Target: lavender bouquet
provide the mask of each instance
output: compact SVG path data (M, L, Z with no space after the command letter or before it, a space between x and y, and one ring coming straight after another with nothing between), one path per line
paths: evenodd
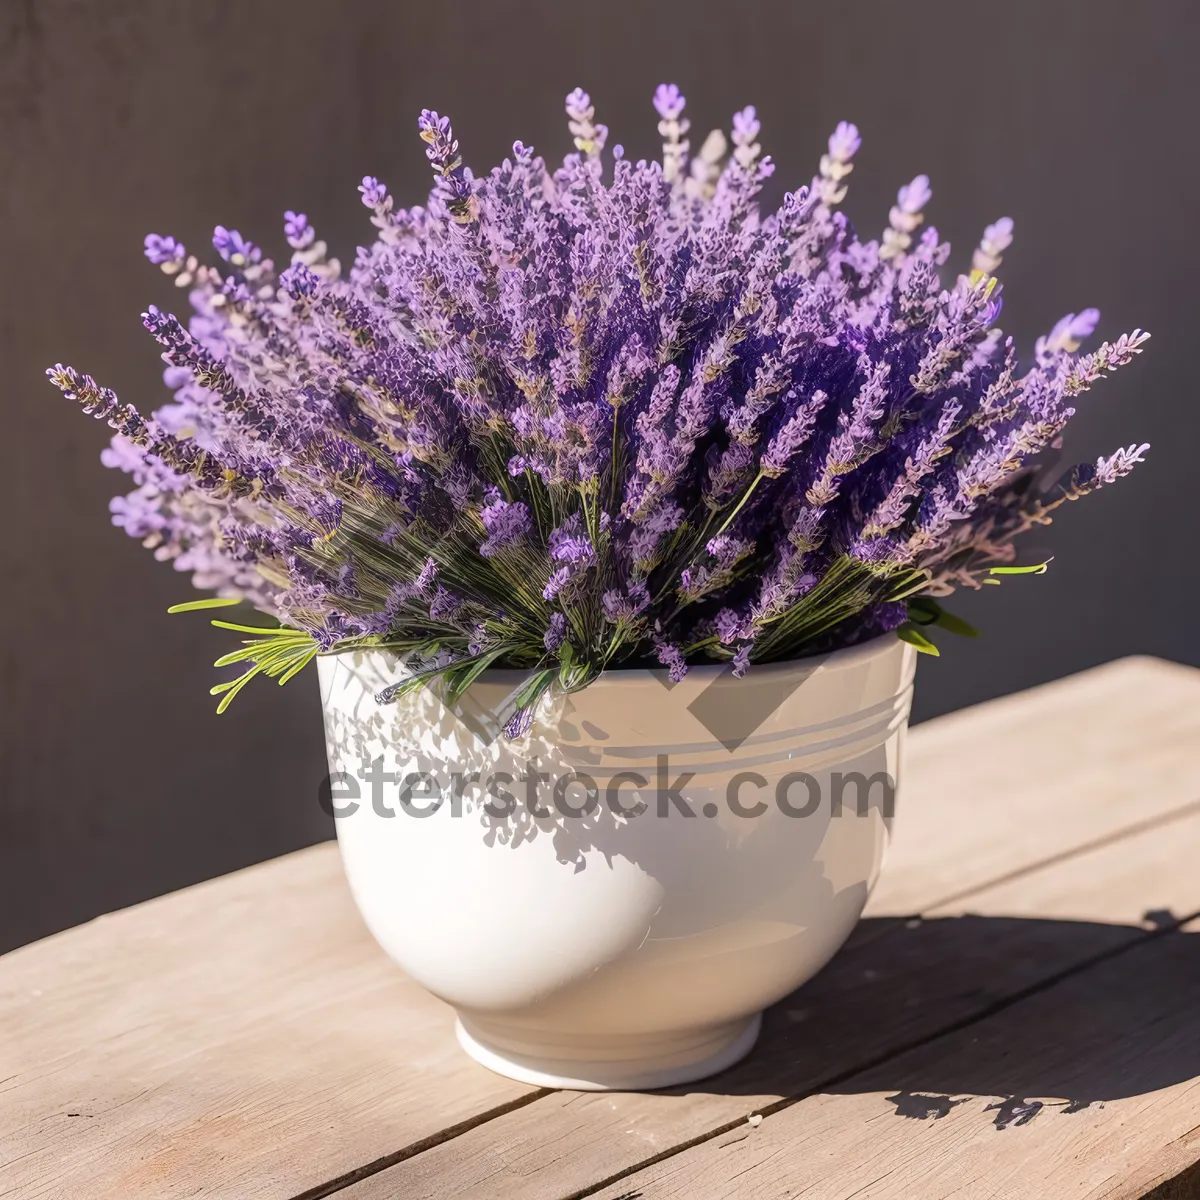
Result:
M491 665L528 671L508 732L520 735L546 689L578 690L614 665L659 662L678 680L695 661L728 660L739 675L754 664L834 649L891 631L930 652L929 625L970 633L935 598L1034 567L1016 567L1013 539L1065 503L1126 475L1148 447L1134 445L1044 483L1075 397L1141 350L1140 330L1080 356L1099 313L1069 314L1039 341L1026 369L995 323L1001 308L996 272L1013 236L1007 217L987 227L967 275L943 282L949 248L923 218L932 193L924 175L901 188L880 238L862 242L839 209L861 140L853 124L838 125L814 178L765 214L756 199L775 166L761 151L754 108L735 114L730 139L714 131L692 157L680 90L665 84L655 94L663 161L629 161L579 89L565 101L575 148L554 171L524 143L484 178L465 168L448 118L425 110L418 123L435 182L425 207L397 208L386 186L368 176L359 189L377 233L345 276L301 212L284 214L291 264L281 271L239 232L216 227L217 265L202 264L172 237L148 236L145 254L189 294L188 325L151 305L142 322L162 347L172 401L147 418L88 377L60 364L47 373L61 392L117 431L103 461L131 474L136 489L112 502L113 521L217 596L178 609L246 601L276 623L213 623L247 636L217 664L243 663L244 673L214 689L222 708L257 673L286 682L318 654L366 646L390 647L407 658L407 673L391 694L438 678L454 697Z

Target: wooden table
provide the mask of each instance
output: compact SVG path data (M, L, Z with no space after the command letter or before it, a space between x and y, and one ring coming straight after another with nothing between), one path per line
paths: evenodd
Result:
M332 844L317 847L96 920L0 958L0 1198L169 1198L411 1200L421 1197L811 1198L824 1199L1200 1197L1200 671L1152 660L1129 659L922 725L911 736L895 842L868 914L848 946L820 976L770 1011L761 1044L745 1063L709 1081L656 1094L587 1094L539 1090L491 1074L458 1051L448 1008L405 978L377 949L353 910Z

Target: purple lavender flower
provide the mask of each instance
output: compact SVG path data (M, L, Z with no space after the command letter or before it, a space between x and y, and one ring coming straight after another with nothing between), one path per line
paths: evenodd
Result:
M460 221L467 216L470 203L471 189L463 169L458 142L454 137L449 118L429 109L423 110L418 120L419 135L427 144L426 156L433 168L438 181L438 192L444 199L452 215Z
M295 250L303 250L311 246L315 238L315 231L309 223L305 214L287 210L284 215L285 221L284 227L285 237L289 245Z
M901 259L912 244L912 234L923 221L923 210L933 196L927 175L918 175L910 183L899 189L896 203L889 212L889 228L885 230L879 254L882 259Z
M670 83L663 83L657 87L653 100L654 106L662 120L677 120L681 115L685 106L685 99L677 85Z
M830 136L828 143L828 154L831 159L843 163L849 162L861 145L861 138L855 125L844 121L839 123L833 135Z
M589 95L580 88L576 88L566 97L565 106L568 117L568 127L573 136L577 149L589 159L597 158L603 150L608 134L607 126L594 124L595 111Z
M679 646L666 641L658 640L655 646L656 657L661 664L669 668L669 678L672 683L679 683L685 678L688 668L685 655Z
M732 123L732 140L734 147L733 157L738 166L749 172L761 153L761 147L756 140L761 128L754 106L748 106L733 116Z
M1059 320L1049 334L1038 343L1039 359L1048 359L1060 352L1073 352L1079 349L1080 345L1090 337L1099 323L1100 313L1095 307L1084 310L1078 314L1070 313Z
M547 652L554 653L561 647L565 639L567 630L567 620L564 614L560 612L553 612L550 616L548 626L543 638L543 644Z
M1147 335L1138 330L1080 354L1099 319L1094 308L1067 315L1036 343L1027 367L999 328L1001 262L1013 239L1008 217L986 226L968 277L943 279L950 249L924 221L932 187L921 174L899 190L880 240L862 241L839 208L861 139L855 125L838 124L813 176L767 211L760 188L775 166L762 153L758 112L746 106L689 161L689 125L680 88L664 83L654 94L663 159L634 162L613 146L582 88L565 98L571 145L560 165L548 165L524 142L488 174L470 172L448 116L424 109L417 123L434 184L425 202L403 209L373 175L358 186L375 232L346 275L300 211L283 214L289 262L281 269L235 229L214 229L215 264L202 264L172 237L148 235L144 251L192 306L184 319L150 305L142 321L162 349L170 396L146 417L88 376L58 364L48 373L56 388L115 431L103 462L128 475L132 490L112 502L112 520L201 586L246 599L326 651L367 638L410 648L437 671L480 657L529 672L536 686L509 723L516 736L529 729L540 691L552 685L575 689L621 663L660 661L675 680L704 656L746 667L887 634L903 622L907 596L979 585L991 565L1013 562L1017 538L1063 505L1127 475L1147 450L1136 443L1042 484L1041 457L1056 453L1078 394L1142 352Z
M153 234L148 234L144 242L146 258L155 265L182 263L186 256L186 248L172 237Z
M259 261L261 257L261 250L243 237L238 231L227 229L219 224L214 230L212 241L214 246L221 258L235 266L240 267Z
M816 389L808 399L797 404L792 414L772 438L761 458L760 469L763 475L772 478L783 475L789 462L802 448L807 441L829 397L822 390Z
M1093 477L1096 487L1107 485L1128 474L1138 462L1143 461L1145 451L1149 449L1148 442L1140 445L1134 444L1127 448L1120 449L1110 456L1098 458L1093 469Z
M461 598L443 586L439 584L429 606L429 614L432 621L449 621L456 616L462 605Z
M279 277L279 289L296 300L310 298L315 295L319 282L317 275L300 261L282 272Z
M846 188L843 181L853 169L852 159L861 145L861 140L857 126L843 121L839 123L828 141L828 151L820 161L819 174L814 183L814 189L826 206L840 203L846 195Z
M376 210L390 204L391 197L386 186L373 176L364 176L358 188L364 205L371 209Z
M547 540L547 547L551 561L589 565L596 560L595 549L590 538L582 529L582 521L577 513L561 526L552 531Z
M973 269L989 275L994 274L1002 262L1004 254L1012 243L1014 223L1011 218L1003 217L986 227L979 245L973 254L972 265Z
M532 522L528 507L522 502L509 502L497 498L481 510L480 517L488 535L478 550L485 557L490 557L511 546L531 532Z

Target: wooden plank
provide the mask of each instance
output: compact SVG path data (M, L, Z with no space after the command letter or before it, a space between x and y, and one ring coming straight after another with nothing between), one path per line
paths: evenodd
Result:
M1162 926L1200 908L1200 817L1200 811L1043 867L929 911L921 921L881 918L864 921L860 934L819 977L769 1012L762 1042L748 1061L711 1081L659 1094L609 1095L554 1093L341 1192L346 1200L377 1200L466 1197L533 1199L572 1195L666 1151L761 1111L962 1021L969 1020L1087 960L1117 952ZM657 1198L670 1160L646 1176L645 1196Z
M326 844L109 916L7 955L0 962L0 1198L108 1196L126 1199L198 1194L232 1200L288 1196L537 1091L492 1074L467 1059L453 1042L451 1013L388 962L363 927L345 886L335 847Z
M994 879L1022 864L1044 861L1089 839L1100 839L1200 798L1200 670L1159 660L1135 656L1042 686L953 713L917 727L910 736L892 843L883 875L867 909L870 915L911 913L986 879Z
M845 1081L830 1095L814 1096L614 1183L597 1196L749 1200L812 1194L828 1200L932 1200L985 1195L991 1200L1070 1196L1083 1200L1131 1200L1200 1158L1200 922L1183 932L1145 939L1129 951L1051 986L983 1021Z
M159 1197L202 1189L208 1197L289 1196L389 1156L399 1158L501 1110L544 1096L475 1067L452 1042L450 1013L384 960L353 912L333 849L327 845L156 901L0 957L0 1196L27 1198L71 1193L66 1181L86 1179L95 1194ZM1031 728L1021 715L1021 698L1012 698L914 730L899 832L913 826L937 844L928 848L898 839L877 911L902 911L1000 875L1029 870L1038 861L1169 812L1200 796L1197 767L1177 743L1196 744L1200 672L1136 659L1024 696L1040 715ZM1020 761L1027 738L1049 769L1023 782L1012 766L993 810L979 801L962 821L964 794L987 795L974 781L981 764ZM620 1138L620 1160L636 1162L675 1144L653 1118ZM1082 803L1067 769L1073 740L1108 760L1084 773L1093 795ZM936 989L904 1002L933 1011L947 1002ZM886 922L867 922L855 941L863 950ZM696 1124L710 1130L712 1096L703 1096ZM740 1085L746 1098L771 1091L753 1077ZM781 1007L784 1019L812 1045L812 1031ZM956 723L953 738L939 735L947 722ZM1114 773L1129 786L1108 786ZM1138 778L1152 786L1130 791Z

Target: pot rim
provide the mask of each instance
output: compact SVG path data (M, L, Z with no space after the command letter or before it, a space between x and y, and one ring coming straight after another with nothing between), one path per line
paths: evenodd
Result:
M760 679L765 675L779 674L807 667L838 670L858 666L874 659L882 659L891 654L907 652L915 658L915 652L892 632L886 632L860 643L821 655L812 655L752 665L752 675ZM629 667L617 666L604 671L587 685L587 689L656 685L661 687L661 676L667 668ZM488 683L510 687L529 676L531 670L516 668L489 668L480 674L475 682ZM709 662L689 666L684 683L710 682L729 669L729 662ZM356 654L385 657L399 663L399 654L386 648L362 647L319 656L318 661Z

